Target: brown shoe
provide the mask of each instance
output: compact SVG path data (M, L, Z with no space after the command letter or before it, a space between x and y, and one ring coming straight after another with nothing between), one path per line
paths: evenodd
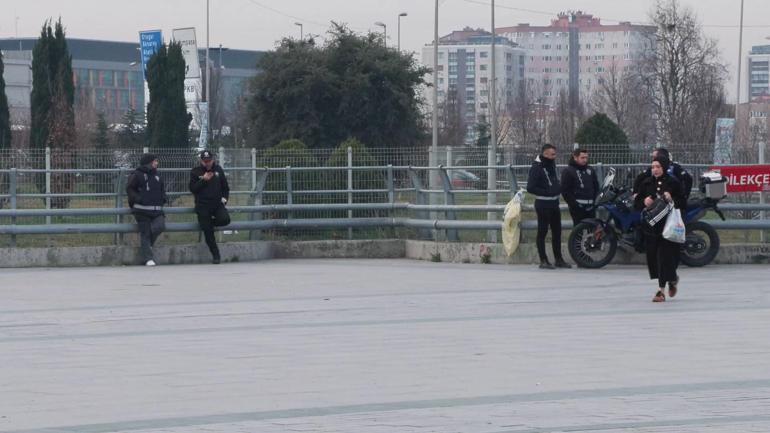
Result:
M676 281L672 281L668 283L668 289L669 297L672 298L676 296L678 289L679 277L677 277Z
M663 292L662 291L658 291L655 296L652 300L652 302L665 302L665 296Z

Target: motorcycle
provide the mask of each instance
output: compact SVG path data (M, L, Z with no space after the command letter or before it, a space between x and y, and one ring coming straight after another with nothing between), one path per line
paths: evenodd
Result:
M645 251L644 238L641 231L643 222L640 212L634 209L633 193L624 187L618 188L613 185L616 172L612 167L604 180L599 194L593 208L597 210L597 218L583 220L574 227L569 236L568 245L569 254L579 267L588 268L601 268L610 263L616 254L619 244L625 249L641 252ZM722 220L726 220L718 205L719 199L704 197L688 199L687 207L683 214L686 230L686 239L681 248L681 262L692 267L699 267L707 265L713 261L719 251L720 241L718 233L712 226L701 219L709 210L713 210Z

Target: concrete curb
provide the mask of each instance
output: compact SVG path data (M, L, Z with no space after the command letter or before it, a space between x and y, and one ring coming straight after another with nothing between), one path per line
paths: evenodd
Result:
M482 263L482 249L489 252L489 263L502 264L534 264L538 262L535 244L523 243L512 257L507 257L501 244L472 243L457 243L391 239L387 240L274 241L232 242L219 244L223 262L252 262L262 260L300 258L306 259L385 258L399 258L456 263ZM135 246L95 246L91 247L43 248L0 248L0 267L6 268L25 267L59 267L139 265L138 250ZM715 264L770 264L770 244L731 244L722 246L716 259ZM187 264L210 263L211 256L204 244L160 245L155 248L156 261L160 264ZM643 265L645 261L644 255L619 251L613 263ZM564 256L569 260L569 256L563 246Z

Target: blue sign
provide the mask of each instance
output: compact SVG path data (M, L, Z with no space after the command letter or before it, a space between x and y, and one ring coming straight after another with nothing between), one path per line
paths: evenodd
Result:
M149 31L143 31L139 33L140 39L141 62L143 75L146 81L146 71L147 65L150 59L158 50L163 42L162 39L162 34L160 30L151 30Z

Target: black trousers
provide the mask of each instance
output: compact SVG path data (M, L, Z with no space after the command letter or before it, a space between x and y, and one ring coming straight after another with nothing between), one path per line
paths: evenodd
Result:
M219 258L220 256L214 233L214 228L228 225L230 222L230 217L224 205L213 207L195 207L199 225L204 234L205 241L211 253L214 258Z
M570 207L569 211L573 221L573 224L577 225L581 221L585 219L591 218L595 218L596 214L595 210L588 210L578 206L579 207Z
M541 261L547 261L547 257L545 249L545 240L550 227L552 245L555 261L562 261L563 257L561 251L561 213L558 207L552 208L541 208L536 205L535 207L536 211L538 224L536 243L539 257Z
M153 213L137 211L133 213L139 229L140 239L140 252L143 262L146 262L154 259L152 247L160 234L165 230L165 218L162 212Z
M650 279L657 279L660 287L665 287L667 282L674 282L678 280L677 271L680 259L680 251L681 245L667 240L660 234L645 233L646 257Z

